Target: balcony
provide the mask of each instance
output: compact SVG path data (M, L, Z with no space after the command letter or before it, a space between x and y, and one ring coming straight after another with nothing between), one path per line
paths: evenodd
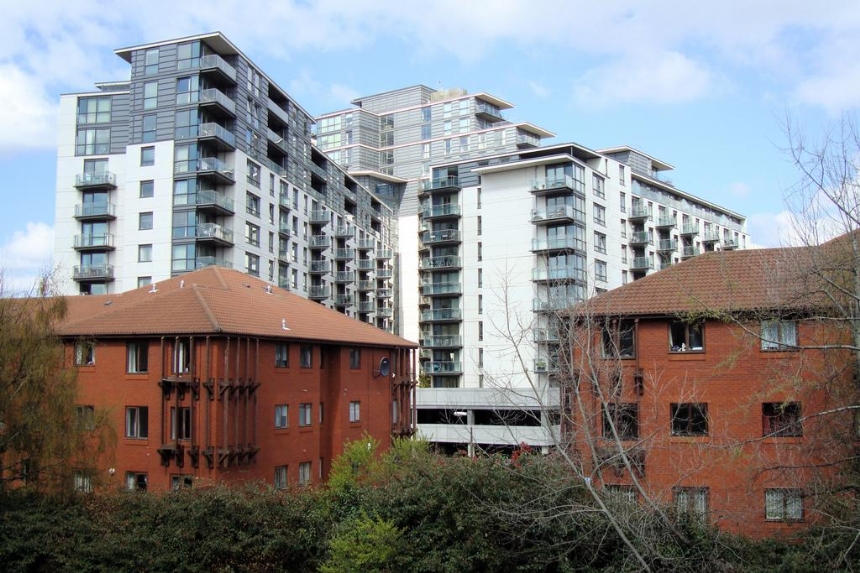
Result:
M577 222L585 225L585 213L574 209L572 205L562 205L553 208L542 210L536 209L532 211L531 222L536 225L546 225L567 222Z
M533 269L533 281L538 282L571 281L587 282L587 275L584 269L573 267L558 267L546 269L537 268Z
M199 67L201 74L215 74L232 83L236 83L236 71L234 67L229 64L220 56L216 54L212 54L203 56L199 59Z
M311 260L310 263L309 272L312 274L325 274L330 272L331 268L331 263L326 260Z
M226 246L233 246L233 231L222 227L214 223L205 223L203 224L198 224L196 230L196 237L199 242L214 242Z
M634 205L631 209L628 215L628 219L632 222L650 220L651 216L651 213L647 207L643 205Z
M537 343L558 343L560 340L560 336L558 332L555 328L537 328L533 330L533 341Z
M89 234L75 235L73 243L73 248L78 251L99 250L114 250L114 234L104 233L102 234Z
M279 106L276 102L269 98L268 106L268 110L281 120L284 125L288 125L291 123L290 118L288 112Z
M459 322L462 318L462 311L458 308L442 308L438 309L433 309L425 310L421 313L419 321L423 322Z
M383 248L383 249L377 249L375 258L378 260L387 260L393 258L393 249Z
M393 295L393 289L387 288L379 288L376 293L377 298L391 298Z
M355 250L351 248L337 248L333 249L333 259L340 260L349 260L354 259L355 255Z
M586 242L571 236L557 236L544 239L533 239L531 252L570 250L576 250L585 252L586 248Z
M422 286L422 295L433 296L448 295L461 294L462 290L462 285L458 282L442 282L438 283L424 283Z
M545 373L556 372L558 369L557 365L548 360L542 359L535 359L533 366L533 372L538 373Z
M677 225L675 216L661 216L657 219L656 226L659 228L673 228Z
M360 280L357 284L358 291L363 292L375 291L375 280Z
M355 243L356 248L360 250L371 250L375 248L376 244L376 240L371 238L362 238L356 240Z
M114 203L84 203L75 205L75 218L79 220L98 219L102 220L115 219L116 217L115 213L116 207Z
M631 270L638 271L645 271L652 270L654 266L653 260L649 257L634 257L632 262L630 266Z
M459 335L433 335L423 338L420 342L422 347L429 348L457 348L462 347L462 337Z
M502 112L498 107L487 102L476 100L476 109L475 113L476 117L483 119L489 122L494 122L503 121L504 119Z
M583 185L574 180L574 178L568 175L559 177L536 179L531 182L531 193L537 196L567 191L568 192L576 192L580 195L585 195L582 189Z
M630 234L629 243L631 245L641 245L650 244L651 240L647 231L635 231Z
M326 235L314 235L309 237L309 247L313 249L323 249L328 248L331 244L331 238Z
M206 267L215 266L232 269L233 267L232 262L225 260L225 259L213 256L201 256L196 259L194 268L198 270Z
M201 190L195 194L194 201L198 208L202 210L211 210L222 215L231 215L235 213L234 206L234 200L219 192L211 190Z
M278 203L281 208L288 212L291 209L289 193L285 190L281 190L279 193L279 201Z
M422 184L423 193L450 192L457 192L461 190L458 176L449 176L445 177L423 181Z
M429 231L424 232L421 240L426 245L447 243L452 244L459 243L461 240L461 234L459 230L455 229L443 229L445 230Z
M720 242L721 236L719 230L706 230L702 238L702 242L710 244Z
M283 151L286 152L288 151L287 143L285 139L271 129L267 129L267 134L268 140ZM270 107L271 110L271 104Z
M388 318L393 317L393 308L389 306L381 306L376 310L376 314L381 317Z
M375 312L376 306L375 301L362 301L357 304L358 312L365 313Z
M198 129L198 139L205 140L211 140L215 142L219 149L224 150L231 150L235 149L235 135L224 127L216 123L202 123Z
M75 187L79 189L90 189L101 188L116 189L116 175L108 171L102 172L86 172L81 174L77 174L75 180Z
M375 271L377 279L385 279L393 277L393 269L387 268L377 268Z
M236 114L234 101L221 91L216 88L211 88L200 91L199 98L198 104L201 108L205 107L214 111L218 111L222 114L234 118Z
M353 296L350 294L334 294L334 302L335 306L350 306L353 302Z
M429 270L446 269L459 268L462 266L460 256L446 255L445 256L441 256L425 258L420 261L419 270Z
M330 222L330 215L328 211L324 209L315 209L310 211L308 215L308 219L311 224L326 224Z
M334 282L341 283L354 282L355 278L355 274L354 271L335 271L333 274L334 278Z
M699 247L694 245L689 246L684 246L682 252L682 258L689 258L701 254L701 251Z
M538 312L554 312L566 309L576 304L580 301L573 298L557 297L553 297L546 300L537 298L533 299L533 311Z
M351 226L345 225L347 226L341 225L343 226L337 226L334 231L334 236L338 238L344 238L348 239L354 237L355 233L355 228Z
M517 147L520 149L534 148L539 147L541 141L539 137L534 135L529 134L522 132L518 132L516 140Z
M328 286L320 285L311 285L308 292L308 297L311 299L319 300L328 298L330 290Z
M462 373L462 367L460 361L432 361L424 364L424 374L431 375L458 375Z
M698 235L699 231L698 225L687 223L685 223L681 230L681 235Z
M277 257L280 262L289 265L290 261L290 256L288 250L284 249L279 249Z
M658 250L664 252L669 252L677 250L677 240L663 239L659 241Z
M443 204L439 205L429 206L422 209L420 214L423 219L446 218L457 218L461 216L461 209L459 205L455 204Z
M235 182L233 167L218 158L212 157L208 157L195 160L179 161L175 163L174 170L176 174L196 173L201 177L211 176L218 182L224 184L231 184Z
M283 237L288 239L291 235L291 229L287 220L280 220L278 224L278 233Z
M364 271L371 271L375 269L375 265L376 263L374 259L359 259L354 261L357 270Z
M113 265L80 265L73 268L73 280L80 282L103 281L112 281L114 278L114 269Z
M722 246L723 250L734 250L739 247L737 239L727 239L723 241Z

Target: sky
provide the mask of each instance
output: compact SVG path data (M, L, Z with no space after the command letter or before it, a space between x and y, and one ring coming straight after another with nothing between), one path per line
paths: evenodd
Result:
M753 244L776 247L789 218L783 199L800 177L790 160L785 125L788 119L813 137L860 106L860 3L855 0L724 0L704 3L685 0L618 1L542 0L209 0L204 2L97 0L43 0L39 2L2 2L0 9L0 168L4 205L0 212L0 293L29 289L34 277L50 268L53 243L57 111L60 94L92 90L94 82L128 79L130 70L114 49L219 30L313 115L347 108L351 99L416 84L489 93L515 104L507 119L530 122L558 134L550 143L575 142L593 149L630 145L674 166L674 186L745 215Z

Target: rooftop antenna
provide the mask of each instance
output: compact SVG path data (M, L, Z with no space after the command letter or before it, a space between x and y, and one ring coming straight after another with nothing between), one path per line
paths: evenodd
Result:
M157 293L158 291L157 287L157 283L153 283L151 286L151 288L148 292L151 294Z
M282 319L282 322L281 326L282 330L288 331L291 329L287 326L286 322L286 318Z

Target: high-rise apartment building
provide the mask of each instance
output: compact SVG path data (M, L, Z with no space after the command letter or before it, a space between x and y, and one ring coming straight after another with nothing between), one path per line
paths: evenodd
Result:
M98 91L61 96L58 156L55 261L63 274L65 292L88 294L120 292L209 265L237 268L380 327L390 328L393 315L393 251L390 232L391 209L312 145L313 117L219 32L119 49L116 53L131 65L128 81L97 84Z

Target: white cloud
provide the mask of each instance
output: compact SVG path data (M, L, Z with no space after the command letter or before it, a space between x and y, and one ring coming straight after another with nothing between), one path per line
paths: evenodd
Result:
M3 295L18 294L31 291L39 277L50 270L54 241L54 229L45 223L37 222L28 222L24 231L16 231L8 241L0 246L0 269L2 269L2 284L0 284L0 291Z
M534 81L529 81L528 85L531 90L533 94L540 98L545 98L549 96L551 92L547 87L538 82Z
M727 192L731 195L738 198L745 198L749 196L751 190L749 186L745 183L741 182L734 182L728 186Z

